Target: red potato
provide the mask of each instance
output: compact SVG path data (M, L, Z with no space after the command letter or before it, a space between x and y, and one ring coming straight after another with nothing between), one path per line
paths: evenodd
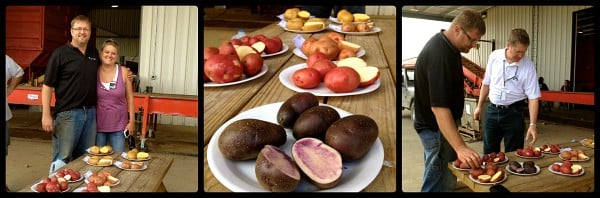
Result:
M214 82L219 83L227 83L236 81L241 79L243 72L243 68L240 63L237 59L237 54L236 57L219 54L214 56L207 60L204 66L204 71L209 79Z
M269 54L275 53L281 51L282 47L281 43L277 43L279 42L275 40L271 38L272 39L266 39L262 42L264 42L266 47L265 46L265 51L268 55Z
M58 182L56 181L50 181L52 182L47 183L45 187L46 188L46 192L60 192L60 187Z
M46 192L46 184L48 183L40 183L36 185L35 190L38 192Z
M235 48L231 42L232 41L224 41L219 48L219 54L226 55L235 55L236 57L238 56Z
M279 37L273 37L270 39L274 40L279 48L280 49L276 51L280 51L283 47L283 44L281 38Z
M248 42L250 46L251 45L252 45L257 42L260 41L258 38L254 37L250 37Z
M292 80L296 86L297 86L304 89L310 89L318 87L320 83L322 80L321 73L315 69L313 68L303 68L294 72L292 76Z
M243 45L243 42L239 39L232 39L230 40L233 45Z
M326 76L327 73L332 70L332 69L337 67L338 66L331 61L331 60L324 58L325 59L320 59L313 63L312 66L308 66L315 69L320 73L322 77Z
M240 40L242 41L242 45L248 45L249 47L250 43L249 45L250 37L248 36L243 36Z
M242 61L243 68L243 72L247 77L251 77L256 75L257 74L261 71L263 66L264 60L259 54L255 53L252 53L245 56Z
M219 49L215 47L208 47L204 49L204 61L206 61L206 60L214 55L219 54Z
M354 69L347 67L337 67L332 69L326 74L324 78L324 82L325 86L331 90L336 93L343 93L350 92L354 90L359 87L360 81L360 77L358 73Z
M264 35L262 34L258 34L253 37L259 40L262 41L262 40L268 38Z
M324 54L320 52L315 52L307 57L307 61L306 62L308 67L312 67L316 61L322 59L327 59L328 61L328 57Z

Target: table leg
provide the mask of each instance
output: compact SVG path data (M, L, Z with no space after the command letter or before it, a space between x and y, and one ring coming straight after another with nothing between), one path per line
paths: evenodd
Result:
M158 188L157 191L158 192L167 192L166 188L163 181L162 183L161 181L161 183Z

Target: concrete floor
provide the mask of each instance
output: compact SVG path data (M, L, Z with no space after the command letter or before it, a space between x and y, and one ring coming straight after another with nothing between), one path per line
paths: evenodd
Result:
M28 184L48 174L52 149L51 144L51 138L50 134L41 131L41 113L37 112L30 112L26 109L13 109L13 113L14 117L9 122L12 129L11 134L11 143L8 148L8 155L6 159L6 184L13 192L23 188L29 188ZM168 192L198 192L198 127L167 125L157 125L156 138L147 140L148 146L152 155L167 155L174 158L174 161L166 176L163 181Z
M409 116L411 112L407 110L402 110L402 140L401 144L402 150L402 192L420 192L422 182L424 162L423 157L423 147L417 134L414 128L413 123ZM538 139L536 145L540 146L544 144L550 144L574 140L578 141L585 138L593 138L594 130L590 128L584 128L573 125L560 124L539 119L537 127L538 127ZM467 142L468 146L478 151L483 152L483 141L476 141L471 143ZM471 192L460 180L457 184L457 192ZM464 141L465 140L469 139L463 136ZM594 115L591 110L589 114Z

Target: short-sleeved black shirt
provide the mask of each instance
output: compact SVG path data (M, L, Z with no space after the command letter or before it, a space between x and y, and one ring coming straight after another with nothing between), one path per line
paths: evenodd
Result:
M415 67L415 98L414 107L415 115L414 126L418 133L422 129L439 130L436 119L430 107L449 107L454 120L459 119L462 115L462 111L464 104L464 78L461 61L461 55L459 50L451 44L449 40L443 35L444 29L441 32L434 35L426 44L418 56Z
M101 62L99 58L98 51L92 46L88 45L86 51L85 55L77 48L68 43L59 47L52 53L46 69L44 84L54 88L55 95L56 99L54 116L60 112L84 106L96 106L97 96L96 90L97 70Z

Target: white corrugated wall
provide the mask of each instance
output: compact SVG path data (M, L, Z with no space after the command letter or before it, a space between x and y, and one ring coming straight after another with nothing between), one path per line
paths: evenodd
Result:
M481 40L488 40L495 39L496 43L496 49L505 48L509 32L515 28L522 28L526 30L530 37L531 43L526 55L532 58L536 65L538 76L543 76L550 90L559 90L560 86L565 79L569 79L569 75L571 62L571 44L572 18L573 12L591 7L592 6L499 6L491 8L487 11L486 26L486 33ZM469 54L463 54L467 57L484 68L486 67L488 57L492 50L492 43L481 42L479 49L473 48Z
M142 6L140 38L140 86L142 90L147 86L152 86L155 93L190 95L198 96L198 64L199 55L198 48L198 8L195 6ZM177 116L160 115L158 120L160 124L167 124L193 126L198 126L198 119L194 118ZM155 80L150 79L153 76L157 76Z

